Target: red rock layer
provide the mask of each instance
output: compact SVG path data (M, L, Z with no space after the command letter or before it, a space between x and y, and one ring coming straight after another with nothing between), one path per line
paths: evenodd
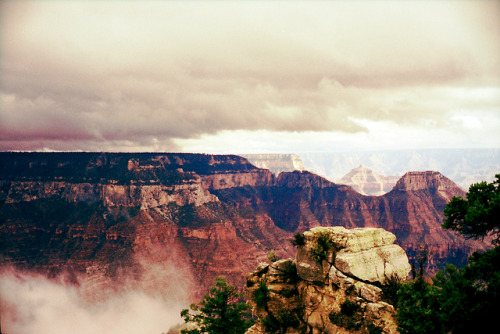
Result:
M204 293L216 275L225 275L236 284L242 284L245 273L253 270L259 262L266 260L267 251L274 249L280 257L293 256L294 250L289 241L293 234L317 226L380 227L393 232L411 259L416 257L421 245L431 250L430 263L433 269L441 267L447 262L462 263L473 250L484 248L483 244L466 240L440 228L445 204L453 195L464 196L463 191L438 172L407 173L388 194L380 197L361 196L348 186L338 185L308 172L285 172L276 177L270 171L256 168L237 156L220 156L169 154L3 154L0 163L0 237L2 241L0 262L43 271L54 275L66 271L85 274L91 287L130 281L130 277L143 288L162 292L163 287L183 283L195 294Z

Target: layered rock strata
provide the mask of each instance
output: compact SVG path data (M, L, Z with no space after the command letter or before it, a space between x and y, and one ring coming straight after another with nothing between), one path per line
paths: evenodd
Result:
M442 268L447 261L460 265L475 250L485 245L467 240L441 228L444 207L452 195L465 196L455 184L437 172L406 173L389 194L378 197L362 196L348 186L336 184L310 172L283 172L277 176L268 170L257 168L241 157L196 154L154 153L4 153L0 155L0 266L10 265L47 272L52 276L68 271L85 274L94 282L116 282L130 274L137 280L161 290L162 284L173 280L150 280L147 273L160 265L171 263L177 273L182 272L192 279L197 288L188 290L203 294L218 275L227 275L229 282L244 285L243 273L252 270L272 248L282 257L294 256L295 250L288 241L294 234L317 226L380 227L392 232L411 260L417 258L420 247L424 244L429 250L429 264L433 269Z
M247 274L245 293L248 300L258 318L257 323L247 331L247 334L266 333L287 333L291 334L306 333L335 333L339 334L376 332L381 333L398 333L395 318L395 309L387 300L384 290L396 280L401 281L405 280L411 269L406 255L402 248L394 244L395 238L394 234L379 228L364 228L346 229L342 227L317 227L303 233L303 243L298 247L295 259L279 260L271 264L261 263L254 272Z

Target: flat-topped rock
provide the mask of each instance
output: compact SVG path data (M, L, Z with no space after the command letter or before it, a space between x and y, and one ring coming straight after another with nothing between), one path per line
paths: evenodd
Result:
M345 275L363 281L384 283L392 277L406 278L411 269L405 251L399 246L392 243L397 239L394 234L381 228L363 228L347 229L343 227L316 227L304 232L305 244L299 247L296 256L297 270L298 274L303 280L321 282L327 279L332 265ZM318 261L318 254L323 251L322 259Z

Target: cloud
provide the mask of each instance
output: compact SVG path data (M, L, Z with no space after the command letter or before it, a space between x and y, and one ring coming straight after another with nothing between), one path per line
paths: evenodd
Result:
M183 322L180 316L180 311L199 298L192 274L184 256L171 249L153 243L134 254L134 263L126 267L119 267L113 277L106 275L109 264L96 262L87 266L85 275L64 271L56 277L49 279L41 273L17 270L7 264L0 268L0 304L2 333L51 334L64 333L146 333L157 334L167 332L169 328Z
M32 274L10 272L0 275L1 306L1 326L3 333L49 334L68 333L151 333L158 334L166 331L171 327L182 322L179 315L181 308L186 306L156 296L150 295L138 290L123 292L109 295L106 299L96 302L91 302L84 296L79 288Z
M180 143L226 132L247 131L262 131L298 133L327 131L345 135L369 133L369 129L353 118L392 123L396 126L427 124L430 119L443 128L459 109L475 104L475 109L493 105L497 109L488 116L498 120L498 99L492 96L482 100L451 94L446 89L457 91L490 87L498 92L500 44L498 40L499 18L491 13L499 9L497 2L443 2L435 3L405 2L401 4L392 2L293 2L288 4L280 2L129 2L125 4L114 2L3 2L2 85L0 120L0 148L42 148L94 150L181 150Z

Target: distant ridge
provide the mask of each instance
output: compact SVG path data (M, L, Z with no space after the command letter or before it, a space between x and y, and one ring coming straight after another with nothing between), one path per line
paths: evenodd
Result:
M278 174L284 171L289 172L296 170L302 171L306 169L303 162L299 156L295 154L243 154L241 156L249 160L254 166L261 168L268 169L275 174Z
M399 179L399 176L387 176L378 174L366 167L361 165L358 167L353 169L341 178L335 181L336 183L348 185L361 194L372 196L380 196L390 191Z
M382 175L401 175L410 171L438 171L452 180L466 191L472 183L484 181L492 182L496 173L500 173L500 148L488 148L486 149L431 149L409 150L393 150L346 152L302 153L298 154L308 170L332 180L337 180L358 166L362 165L376 171Z
M438 171L450 178L463 189L467 190L471 184L483 181L492 181L496 173L500 172L500 149L496 148L488 149L431 149L409 150L391 150L344 152L328 152L285 154L243 154L251 163L260 168L266 168L277 174L282 171L307 170L324 177L332 181L337 182L360 165L373 170L380 175L393 176L398 175L400 176L409 171L426 171L431 170ZM343 180L348 185L350 181ZM367 191L361 193L372 194Z

